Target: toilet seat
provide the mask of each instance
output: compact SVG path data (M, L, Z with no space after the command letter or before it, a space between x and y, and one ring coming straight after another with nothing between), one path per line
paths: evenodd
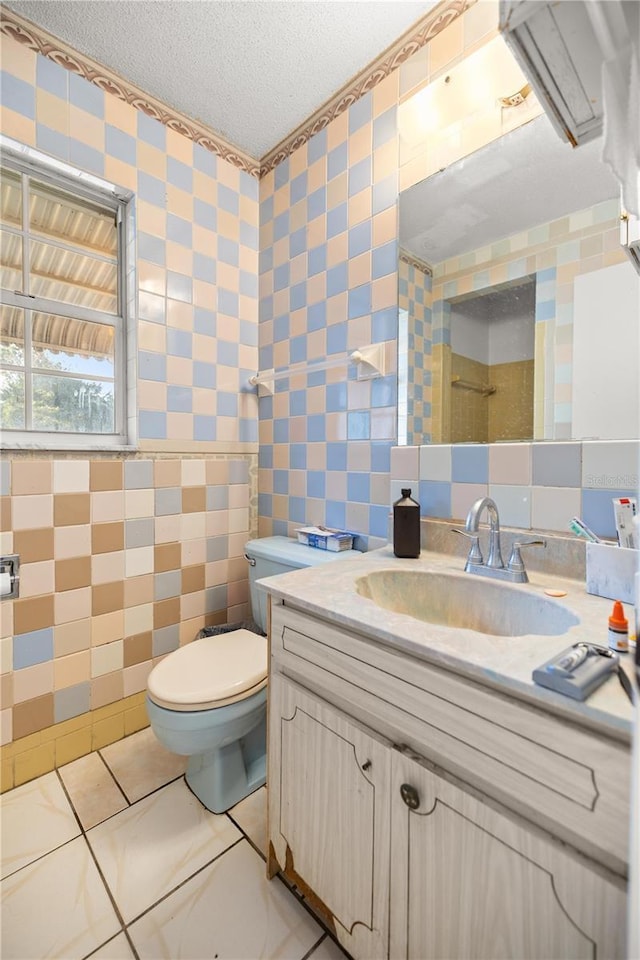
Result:
M148 693L152 701L159 706L178 711L194 711L218 708L247 698L260 691L267 684L267 639L250 631L243 629L198 639L172 652L153 669L148 679Z

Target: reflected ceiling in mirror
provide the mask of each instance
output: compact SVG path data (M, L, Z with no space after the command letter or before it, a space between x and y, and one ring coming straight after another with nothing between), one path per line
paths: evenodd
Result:
M561 141L544 115L496 140L444 170L409 188L400 195L400 247L433 266L454 257L484 247L502 239L618 196L617 184L610 170L601 160L602 144L597 140L577 149Z
M456 326L460 305L474 296L500 294L499 309L482 305L482 324L490 338L492 324L496 323L495 341L504 336L508 322L511 338L523 344L522 355L511 353L507 359L517 365L530 360L533 406L528 436L524 428L504 426L488 412L480 420L494 423L492 434L462 435L459 440L482 442L492 439L582 439L591 435L580 410L575 409L574 381L593 378L593 391L600 392L602 405L612 402L611 377L628 384L610 418L617 437L638 436L637 412L628 417L627 408L638 409L636 377L632 367L638 349L636 276L619 243L619 204L616 180L600 159L602 145L597 141L575 149L560 140L543 115L400 194L399 443L455 442L451 408L464 397L494 408L511 409L515 401L498 388L497 371L489 363L479 378L464 377L453 369L461 357L475 356ZM615 303L616 335L624 340L629 369L604 370L598 360L609 348L610 318L604 323L589 310L589 301ZM515 316L523 313L525 284L527 301L534 300L528 336L516 334ZM459 387L457 378L496 386L496 390L479 392ZM591 353L575 346L575 336L584 341L586 329L593 344ZM472 320L469 314L463 326L470 335ZM574 356L580 356L581 370L574 370ZM576 436L573 423L581 423L581 437Z

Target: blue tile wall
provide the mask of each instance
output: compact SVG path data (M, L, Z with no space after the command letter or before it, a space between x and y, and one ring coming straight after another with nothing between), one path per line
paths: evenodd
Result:
M136 165L136 139L128 134L109 124L105 125L105 148L107 153L124 162L132 165Z
M240 442L255 444L257 444L259 439L258 432L258 421L254 418L241 417L239 420L239 434L238 438Z
M36 146L44 152L60 159L69 160L69 139L67 136L49 128L45 124L36 123Z
M104 153L99 150L93 148L80 141L70 138L69 141L69 159L71 163L83 169L96 174L100 176L104 176L104 162L105 158Z
M166 185L162 180L139 170L138 175L138 195L139 199L157 206L164 208L166 204Z
M174 186L188 192L192 192L193 186L193 175L192 168L171 156L168 156L166 169L167 177L167 181Z
M70 73L69 80L69 99L71 104L84 110L96 117L100 119L104 118L105 93L95 85L88 83L80 76L74 73Z
M166 150L166 127L153 118L138 110L137 115L137 135L139 139L162 151Z
M13 636L13 669L18 670L52 660L53 656L53 627L47 628L19 635Z
M167 435L167 431L166 414L163 412L140 409L139 414L139 430L142 437L150 439L165 439Z
M36 65L36 79L37 87L46 91L61 99L66 100L68 96L70 74L68 70L51 60L44 57L38 57Z
M488 483L488 445L467 445L461 444L452 446L452 482Z
M238 215L239 211L239 198L237 192L223 184L218 184L218 205L220 209L225 211L234 215Z

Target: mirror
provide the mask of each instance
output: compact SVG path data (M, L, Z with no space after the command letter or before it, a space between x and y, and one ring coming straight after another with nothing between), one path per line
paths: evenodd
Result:
M638 375L640 280L619 244L619 193L616 180L602 160L599 140L574 149L559 139L546 116L540 116L400 194L398 443L407 444L601 438L629 439L639 437Z

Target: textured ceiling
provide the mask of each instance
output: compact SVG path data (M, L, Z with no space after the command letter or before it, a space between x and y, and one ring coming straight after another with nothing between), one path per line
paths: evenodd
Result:
M22 0L6 5L176 109L204 123L258 160L265 155L416 21L436 5L434 0L219 0Z
M601 161L602 141L596 140L575 149L559 138L546 116L541 116L403 192L400 198L400 245L421 260L434 264L592 205L618 196L619 189L611 170Z

